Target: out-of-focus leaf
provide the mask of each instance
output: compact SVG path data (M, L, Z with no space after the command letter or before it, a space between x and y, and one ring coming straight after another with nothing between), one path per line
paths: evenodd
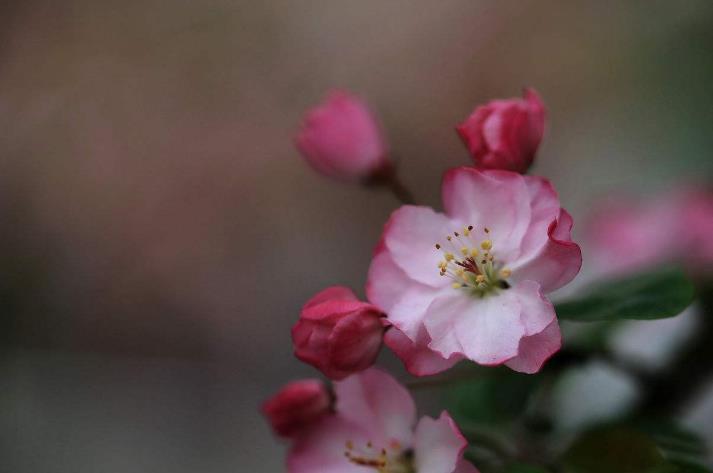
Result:
M659 419L647 419L636 422L636 428L648 434L656 443L666 459L677 468L684 468L680 471L701 471L694 468L700 468L697 464L704 461L707 455L706 443L699 435L684 428L669 420Z
M516 464L511 464L507 466L503 473L549 473L548 470L538 466L519 463L514 463Z
M647 473L711 473L711 470L700 464L688 462L667 462L648 471Z
M648 419L640 421L635 424L636 428L648 434L656 443L667 459L690 461L702 460L706 456L707 450L705 442L699 435L684 428L671 421L667 420Z
M648 320L672 317L682 312L693 301L695 289L692 283L680 268L666 268L659 270L653 270L600 284L594 287L584 296L575 300L563 302L556 305L556 312L560 319L585 322L629 319Z
M635 430L622 427L611 428L592 431L584 434L567 450L562 459L564 473L648 473L664 464L664 458L653 440L647 435Z
M615 321L593 322L585 324L563 321L560 325L563 335L563 339L567 341L568 348L580 351L597 351L609 349L609 340L612 334L620 325L621 321Z
M446 401L451 413L457 421L467 424L496 424L517 418L525 409L530 396L538 382L537 377L516 373L509 370L494 369L471 380L464 381L456 385L452 390L447 393Z

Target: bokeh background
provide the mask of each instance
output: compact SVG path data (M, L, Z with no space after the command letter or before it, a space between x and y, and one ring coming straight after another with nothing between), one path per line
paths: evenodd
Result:
M304 300L327 285L345 283L361 294L370 255L385 220L397 204L391 195L333 183L310 172L292 147L292 135L302 112L333 86L347 88L366 98L380 115L403 175L420 202L438 206L439 180L444 168L469 162L453 128L475 105L491 98L516 96L527 84L539 90L549 108L549 129L534 172L551 177L576 222L585 219L597 199L617 193L649 196L689 181L704 183L713 175L713 3L707 0L628 2L573 1L417 0L311 1L23 0L0 3L0 374L0 470L10 472L281 472L282 451L258 413L259 402L289 379L317 374L292 358L289 331ZM713 412L704 398L689 422L710 434ZM598 385L578 390L584 396Z

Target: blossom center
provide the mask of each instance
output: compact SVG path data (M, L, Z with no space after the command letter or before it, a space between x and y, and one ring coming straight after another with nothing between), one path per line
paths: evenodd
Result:
M413 451L409 449L403 450L398 442L391 442L389 449L383 448L376 448L370 441L362 448L355 446L353 442L349 441L346 444L345 457L353 464L372 469L380 473L415 473L413 462Z
M481 297L511 287L507 280L511 275L511 271L495 258L494 244L490 236L490 230L486 227L482 228L482 238L478 238L477 231L473 225L469 225L459 232L447 235L445 244L435 243L435 249L443 253L443 260L438 263L438 268L441 276L452 279L452 288L459 290L465 290L474 296Z

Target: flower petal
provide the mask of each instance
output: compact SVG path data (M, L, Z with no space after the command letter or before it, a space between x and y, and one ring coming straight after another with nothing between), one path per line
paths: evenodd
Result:
M343 91L333 91L322 104L309 110L305 115L300 129L295 138L295 144L310 165L318 172L327 176L347 181L354 181L367 177L388 163L388 149L380 126L366 104L358 98Z
M555 311L551 302L543 295L539 284L529 280L518 283L508 290L511 296L516 296L521 308L520 320L525 329L524 336L529 336L537 334L541 332L556 319Z
M445 215L438 213L427 207L411 206L407 205L401 207L394 212L385 227L383 237L384 244L390 253L393 260L405 273L411 279L437 288L446 284L444 278L440 277L438 264L443 257L442 252L433 247L437 243L443 241L448 234L460 227L451 222Z
M470 153L474 156L478 158L484 155L488 150L482 131L483 125L486 120L493 112L495 108L487 105L477 107L471 115L462 123L455 128L457 132Z
M524 176L525 183L528 189L529 203L531 210L531 216L527 231L524 236L521 245L519 260L526 260L536 255L547 242L548 238L547 232L551 223L558 218L560 211L560 205L559 198L556 191L550 181L544 178L535 176ZM514 262L510 264L518 264Z
M400 300L406 290L417 283L409 278L406 274L394 261L388 250L383 245L372 259L368 272L366 287L367 299L384 311L389 312L394 305ZM423 286L425 290L429 286Z
M464 354L464 349L456 335L455 323L459 319L472 308L473 300L464 294L460 294L453 289L448 293L444 294L434 300L429 306L423 318L423 324L431 341L428 345L431 349L439 353L442 357L447 358Z
M404 293L397 303L390 310L387 315L388 321L401 330L407 336L412 340L416 341L419 332L423 324L423 318L429 306L439 294L452 290L451 288L445 288L439 291L427 286L419 285L414 285Z
M453 473L462 455L462 451L466 447L467 442L448 413L444 411L437 420L429 417L423 417L419 422L415 431L414 442L415 462L416 470L420 473Z
M381 318L376 315L363 312L355 312L346 316L336 324L329 337L327 358L332 364L332 379L341 379L348 375L365 369L372 365L377 358L383 339L383 326Z
M479 470L476 468L469 462L463 459L461 459L453 472L454 473L479 473Z
M303 310L313 306L330 300L353 301L358 301L358 299L350 288L343 286L331 286L321 291L314 296L304 305Z
M316 379L304 379L289 383L276 394L264 402L261 410L271 425L276 434L283 437L290 437L298 435L302 431L316 423L331 412L331 396L323 382Z
M443 178L442 195L444 207L448 216L464 223L475 225L475 232L483 231L481 227L486 227L490 230L489 237L493 243L493 252L498 259L507 261L519 253L519 246L530 222L530 200L528 190L522 175L513 172L498 170L480 170L473 168L462 167L448 171Z
M288 453L287 462L287 470L291 473L364 473L364 467L352 463L345 458L346 446L347 442L351 442L357 445L365 445L369 440L368 434L354 424L335 416L326 418L295 439L293 444Z
M523 337L520 342L518 356L506 362L507 366L516 371L531 374L538 372L547 360L561 348L561 335L557 321L555 318L542 332L529 336Z
M550 223L547 233L548 239L535 256L526 261L519 262L511 266L514 282L526 280L538 281L545 293L551 292L570 282L579 272L582 262L581 248L575 243L571 241L571 230L573 223L571 216L562 208L558 218Z
M408 391L392 377L386 373L376 368L372 368L334 384L337 402L336 409L339 416L364 429L372 442L377 445L386 445L395 440L405 446L411 445L412 437L412 428L415 422L416 415L415 404Z
M369 311L369 310L378 311L375 307L370 304L360 301L349 288L341 286L333 286L323 290L314 296L304 305L300 315L300 319L312 320L316 321L339 318L341 315L360 310Z
M439 354L428 347L430 339L424 327L420 328L417 338L413 341L396 327L392 327L386 331L384 338L384 343L401 359L409 373L415 376L425 376L435 374L449 369L462 359L462 356L454 355L446 359Z
M424 318L424 323L432 341L429 346L446 357L456 353L462 354L473 361L483 365L497 365L517 356L520 339L525 335L525 329L520 318L521 306L516 295L510 289L497 294L476 298L464 293L456 296L446 296L438 298L429 307Z

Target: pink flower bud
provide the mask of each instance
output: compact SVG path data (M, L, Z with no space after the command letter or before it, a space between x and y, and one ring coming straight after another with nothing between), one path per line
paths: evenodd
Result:
M507 170L525 173L532 163L544 133L545 117L544 105L536 92L532 89L525 89L523 99L494 100L484 105L478 106L470 116L461 124L456 129L475 162L476 167Z
M367 178L390 165L387 156L388 150L380 128L376 120L370 112L366 104L357 98L343 91L333 91L328 96L324 103L310 110L305 114L302 125L295 139L295 144L310 165L318 172L329 177L347 181L355 181Z
M314 296L303 308L299 320L292 329L292 337L297 358L317 368L331 379L339 380L370 367L376 359L383 339L384 327L382 320L383 313L373 305L359 301L349 288L334 286L326 289Z
M315 379L307 379L289 383L279 392L263 404L262 411L277 435L284 437L290 437L319 420L330 412L331 406L331 396L322 382Z

